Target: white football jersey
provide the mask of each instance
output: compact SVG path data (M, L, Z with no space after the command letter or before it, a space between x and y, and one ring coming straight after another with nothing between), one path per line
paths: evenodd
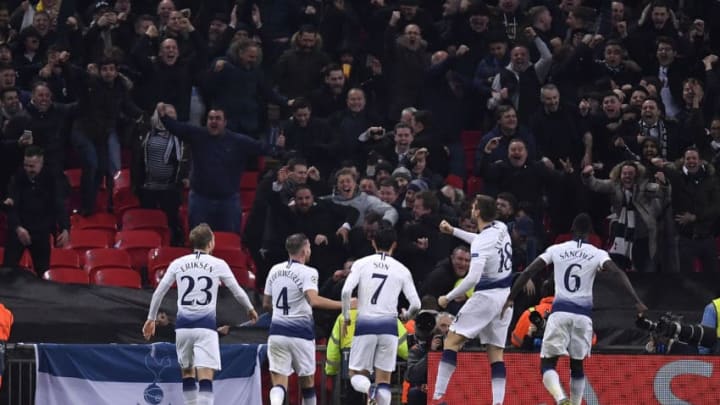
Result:
M353 265L343 287L343 296L349 296L354 288L358 286L358 301L357 306L358 314L355 334L390 334L397 335L398 299L401 291L410 303L410 308L420 308L420 302L411 273L407 267L392 257L384 253L378 253L356 260Z
M475 235L455 229L454 234L466 241L466 237L472 237L470 249L471 255L470 268L468 273L461 283L457 285L446 296L450 301L463 295L470 289L474 287L475 291L510 287L512 282L512 241L506 225L500 221L494 221L482 229L480 233Z
M196 252L178 258L171 263L156 290L150 310L148 319L155 319L162 297L173 283L177 283L178 292L176 328L205 328L215 330L217 326L216 321L216 308L218 289L221 283L228 287L239 302L248 309L253 307L247 295L239 285L226 262L220 259L201 252Z
M280 335L310 339L314 339L314 323L312 309L305 295L305 291L312 290L318 291L318 273L316 269L292 260L274 265L268 275L265 287L264 294L272 297L273 310L270 331L270 335Z
M571 312L591 316L593 304L593 286L596 274L607 261L611 260L606 250L599 249L586 242L573 240L551 246L539 257L548 264L554 264L555 299L553 303L552 312Z

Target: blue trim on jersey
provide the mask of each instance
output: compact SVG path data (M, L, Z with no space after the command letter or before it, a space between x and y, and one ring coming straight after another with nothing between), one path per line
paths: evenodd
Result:
M397 318L358 318L356 322L355 332L355 336L364 335L377 335L384 334L398 336Z
M482 277L475 287L475 291L483 290L487 290L499 288L509 288L512 284L512 277L510 273L509 275L502 279L489 279L485 278L484 280Z
M592 316L592 307L590 306L579 305L568 301L558 300L557 299L553 302L552 309L551 313L560 312L566 312L573 313L590 317Z
M215 331L217 327L215 315L208 315L197 318L193 318L189 317L184 314L178 314L175 329L183 329L200 328L209 329Z
M309 340L314 340L315 338L313 318L297 318L292 320L284 319L280 320L272 319L269 331L269 335L279 335L304 339Z

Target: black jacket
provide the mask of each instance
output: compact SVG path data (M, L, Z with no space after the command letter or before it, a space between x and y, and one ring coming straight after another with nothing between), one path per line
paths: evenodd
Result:
M31 234L67 230L71 229L65 206L64 194L56 176L52 175L49 171L43 169L33 181L30 180L24 170L19 170L10 183L8 197L14 201L8 212L8 229L13 230L20 226L25 227Z

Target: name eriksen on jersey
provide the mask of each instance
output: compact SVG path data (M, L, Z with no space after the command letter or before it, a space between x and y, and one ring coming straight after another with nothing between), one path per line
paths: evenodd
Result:
M213 270L212 266L207 263L203 262L195 261L190 262L186 263L181 267L181 271L186 271L194 269L203 269L212 272Z
M579 259L588 261L592 261L594 259L594 255L589 254L580 250L569 250L571 251L566 251L560 254L559 257L563 260L571 258Z

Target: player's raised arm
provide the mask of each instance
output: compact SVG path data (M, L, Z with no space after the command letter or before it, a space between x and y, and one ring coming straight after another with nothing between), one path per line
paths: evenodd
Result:
M495 251L481 244L480 246L471 246L471 259L470 268L467 274L461 283L443 297L441 296L438 301L441 307L445 308L448 302L453 300L463 295L471 288L477 284L482 276L486 261L487 261L489 252L495 253ZM485 244L487 245L492 242L486 241Z
M439 230L443 233L449 234L454 236L460 239L469 244L471 244L474 239L478 234L466 231L452 226L444 219L439 225Z
M635 301L635 306L637 311L641 314L647 311L648 309L645 305L640 299L632 285L629 279L623 270L618 267L611 259L607 259L602 265L601 270L606 271L612 272L616 276L616 280L618 280L618 284L622 286L632 297Z

